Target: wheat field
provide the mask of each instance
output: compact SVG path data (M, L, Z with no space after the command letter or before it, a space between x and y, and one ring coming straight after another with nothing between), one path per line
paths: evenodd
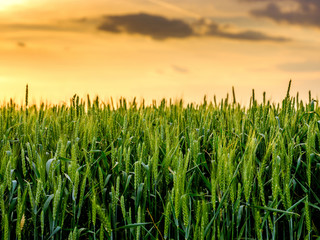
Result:
M184 105L182 101L163 101L159 104L145 105L136 101L128 102L123 98L115 104L102 102L98 97L94 99L81 99L76 95L70 100L70 104L50 105L28 105L28 88L25 103L22 107L11 100L0 107L0 134L1 138L0 191L1 239L138 239L307 239L320 239L320 110L317 102L310 96L308 102L299 101L299 95L291 97L289 84L286 96L280 104L271 103L264 97L262 102L258 103L253 93L249 107L243 107L236 101L235 94L218 102L204 99L202 103Z

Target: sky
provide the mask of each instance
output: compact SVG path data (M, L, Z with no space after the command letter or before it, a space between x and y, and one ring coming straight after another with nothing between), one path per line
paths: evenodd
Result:
M201 103L205 94L208 100L212 100L215 94L219 100L229 94L234 86L237 99L241 104L247 104L254 88L259 100L265 90L269 100L277 102L281 101L285 96L289 80L292 79L292 96L298 91L302 99L307 99L309 89L315 98L320 95L320 0L228 0L222 1L204 0L38 0L0 0L0 101L8 101L11 97L19 103L23 102L26 84L29 84L29 98L36 103L44 100L54 104L68 101L75 93L84 98L88 93L92 97L98 95L103 101L125 97L129 100L145 98L147 102L164 98L178 99L183 98L185 102Z

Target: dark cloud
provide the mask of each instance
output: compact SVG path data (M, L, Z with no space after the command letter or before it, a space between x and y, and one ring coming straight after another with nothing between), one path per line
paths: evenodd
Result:
M251 15L258 17L263 17L271 19L277 22L282 22L299 25L320 27L320 0L287 0L288 4L292 4L294 2L298 4L298 9L290 11L285 11L281 9L280 5L275 3L277 1L269 0L263 0L265 1L269 1L268 5L262 9L256 9L251 11ZM261 0L254 0L257 1L263 1ZM251 1L253 0L248 0Z
M149 15L150 14L141 13L139 14L132 14L117 16L105 16L102 24L97 28L100 30L115 33L126 32L132 34L137 34L146 35L158 40L163 40L169 38L184 38L189 37L193 35L193 31L190 25L181 20L175 19L171 20L161 16Z
M102 22L98 27L99 30L114 33L120 33L125 32L131 34L138 34L152 37L153 39L160 40L165 40L171 38L187 38L192 36L197 37L211 36L212 37L219 37L229 39L253 41L265 41L282 42L290 40L283 37L276 37L270 36L261 32L249 30L234 33L230 32L223 26L204 19L199 20L191 24L179 19L175 19L171 20L161 16L139 13L141 14L133 14L104 16Z

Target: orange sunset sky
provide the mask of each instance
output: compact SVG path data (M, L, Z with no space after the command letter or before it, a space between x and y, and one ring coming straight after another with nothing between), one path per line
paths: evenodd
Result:
M310 89L315 97L320 94L320 0L227 0L223 1L205 0L32 0L0 0L0 100L13 98L19 103L23 101L25 85L29 84L30 98L37 102L47 100L52 103L67 102L76 93L82 98L88 93L93 97L97 94L103 99L127 97L130 101L134 96L148 100L166 98L182 98L187 102L201 102L205 93L210 101L215 93L219 99L223 97L235 87L237 98L243 104L248 103L253 87L257 96L262 96L262 92L266 90L268 99L279 101L285 96L288 83L292 78L292 95L298 91L305 100Z

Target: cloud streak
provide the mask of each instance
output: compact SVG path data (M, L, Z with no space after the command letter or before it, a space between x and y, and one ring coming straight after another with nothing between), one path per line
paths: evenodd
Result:
M182 39L192 37L217 37L234 40L259 41L283 42L291 40L283 37L274 37L258 31L251 30L247 30L235 32L229 32L223 27L215 23L205 19L197 20L196 22L190 23L180 19L169 19L162 16L154 15L143 13L138 14L112 15L104 16L97 30L116 34L123 33L144 35L156 40L164 40L172 38L178 38Z

